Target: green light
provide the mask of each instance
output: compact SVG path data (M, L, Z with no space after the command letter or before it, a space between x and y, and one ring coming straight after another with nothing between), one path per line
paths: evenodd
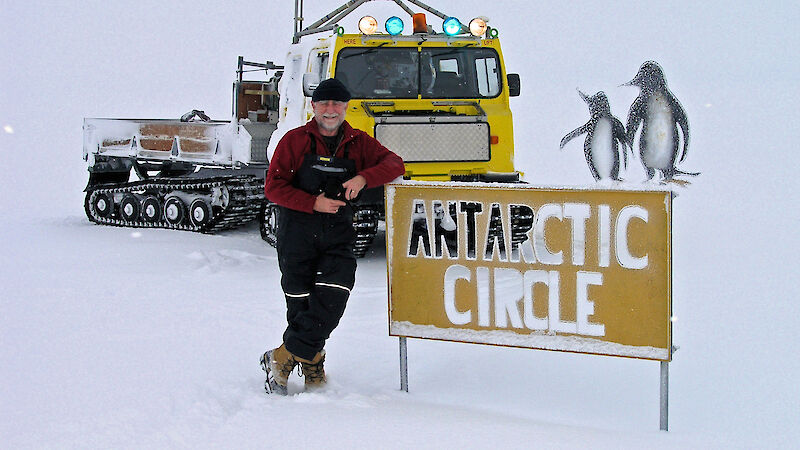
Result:
M336 32L338 36L343 36L345 32L345 29L342 27L340 26L336 28Z
M498 30L495 28L491 28L488 33L489 37L492 38L497 38L498 36Z
M457 18L453 17L449 17L443 21L443 32L449 36L453 36L459 34L461 31L462 26L460 22Z

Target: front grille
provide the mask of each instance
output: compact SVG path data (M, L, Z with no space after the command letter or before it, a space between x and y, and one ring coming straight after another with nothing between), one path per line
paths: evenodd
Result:
M383 145L403 158L404 162L466 161L490 161L490 136L488 123L394 123L392 124L376 124L375 129L375 136Z

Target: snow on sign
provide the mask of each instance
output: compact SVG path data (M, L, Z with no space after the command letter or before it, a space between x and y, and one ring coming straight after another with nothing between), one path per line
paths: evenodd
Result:
M389 316L391 336L424 338L671 361L671 193L663 191L552 189L513 185L446 184L409 182L387 185L387 262L389 274Z

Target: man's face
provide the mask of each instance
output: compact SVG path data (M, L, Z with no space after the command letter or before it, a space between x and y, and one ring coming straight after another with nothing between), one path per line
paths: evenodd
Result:
M318 124L323 135L335 135L345 119L345 115L348 103L331 100L324 100L326 101L312 102L312 106L317 124Z

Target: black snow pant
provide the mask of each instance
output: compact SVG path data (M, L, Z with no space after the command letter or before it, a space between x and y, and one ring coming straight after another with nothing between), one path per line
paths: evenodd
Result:
M281 208L278 223L277 250L279 265L282 274L281 283L287 305L287 326L283 338L286 350L303 359L312 360L318 352L322 350L327 340L340 321L355 280L356 261L353 251L355 233L352 223L352 209L344 206L338 214L307 213Z

